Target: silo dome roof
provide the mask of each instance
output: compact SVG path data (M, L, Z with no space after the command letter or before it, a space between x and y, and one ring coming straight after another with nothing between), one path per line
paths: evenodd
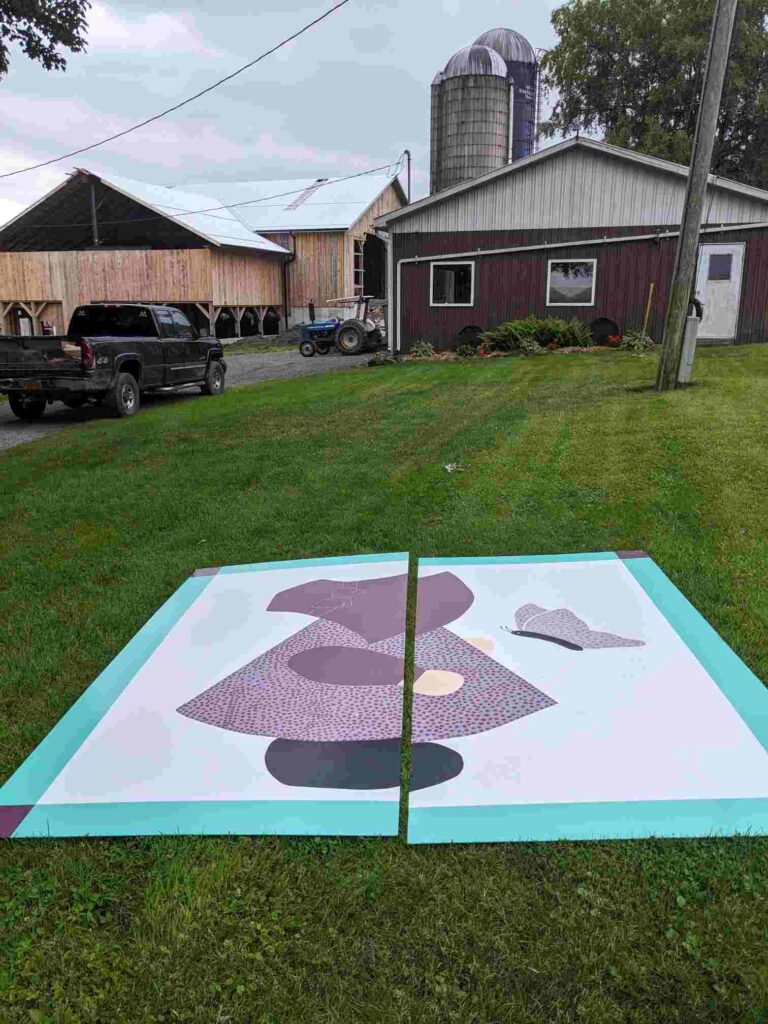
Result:
M503 57L505 61L514 61L526 63L536 63L536 58L533 48L527 39L519 33L507 28L499 27L483 33L476 41L474 45L491 48Z
M465 75L483 75L507 77L507 69L504 61L497 51L483 45L472 45L459 50L449 60L442 75L443 78L459 77Z

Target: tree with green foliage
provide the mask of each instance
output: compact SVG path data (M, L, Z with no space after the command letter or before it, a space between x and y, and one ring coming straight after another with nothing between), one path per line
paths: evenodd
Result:
M75 53L85 49L86 14L91 0L0 0L0 79L7 74L9 66L9 44L16 43L30 59L40 61L46 69L64 70L67 62L58 50L61 46Z
M604 141L684 164L689 164L715 0L567 0L551 17L560 42L543 59L544 87L557 95L551 117L542 128L545 135L602 132ZM768 188L768 0L740 0L712 165L713 173Z

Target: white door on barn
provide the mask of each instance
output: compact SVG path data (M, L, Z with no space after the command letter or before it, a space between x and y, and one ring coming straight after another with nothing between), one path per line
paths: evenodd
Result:
M696 296L704 305L704 315L699 330L699 338L725 340L735 340L738 325L745 243L727 244L706 243L701 245L696 286Z

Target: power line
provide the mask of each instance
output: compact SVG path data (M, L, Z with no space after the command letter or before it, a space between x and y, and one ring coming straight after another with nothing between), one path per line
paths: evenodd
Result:
M306 191L308 186L303 187L259 199L248 200L190 211L177 210L169 204L168 213L138 218L129 218L122 220L99 220L99 226L127 224L141 224L146 222L202 214L212 215L216 212L267 202L271 200L299 194ZM317 189L375 173L382 170L391 171L392 163L339 178L326 180L311 187ZM45 223L30 225L32 229L91 227L91 221L80 223ZM403 161L402 154L395 165L395 169L390 176L394 180ZM316 203L311 205L348 205L347 203L329 204ZM12 227L12 223L4 227L0 225L0 232ZM227 223L231 223L227 218L215 218ZM259 233L256 229L243 225L249 230ZM143 200L128 196L141 204ZM275 228L273 232L278 233L279 229ZM271 231L267 227L261 230Z
M89 145L61 155L57 157L9 172L0 175L0 179L4 179L44 167L94 149L131 133L178 110L229 81L260 62L270 55L288 44L328 17L337 10L346 5L351 0L340 0L334 6L290 36L256 58L233 72L173 106L130 127Z

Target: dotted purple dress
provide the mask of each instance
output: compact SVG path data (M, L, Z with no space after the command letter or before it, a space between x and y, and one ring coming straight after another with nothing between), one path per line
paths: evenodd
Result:
M179 708L179 713L218 728L255 735L305 741L358 741L391 739L401 736L407 575L347 583L322 579L281 592L271 601L268 610L302 612L316 620ZM422 578L419 585L416 637L416 679L429 668L461 673L465 684L455 693L443 696L413 695L413 740L417 742L467 735L486 731L555 704L551 698L444 627L465 612L475 599L468 587L450 571Z

